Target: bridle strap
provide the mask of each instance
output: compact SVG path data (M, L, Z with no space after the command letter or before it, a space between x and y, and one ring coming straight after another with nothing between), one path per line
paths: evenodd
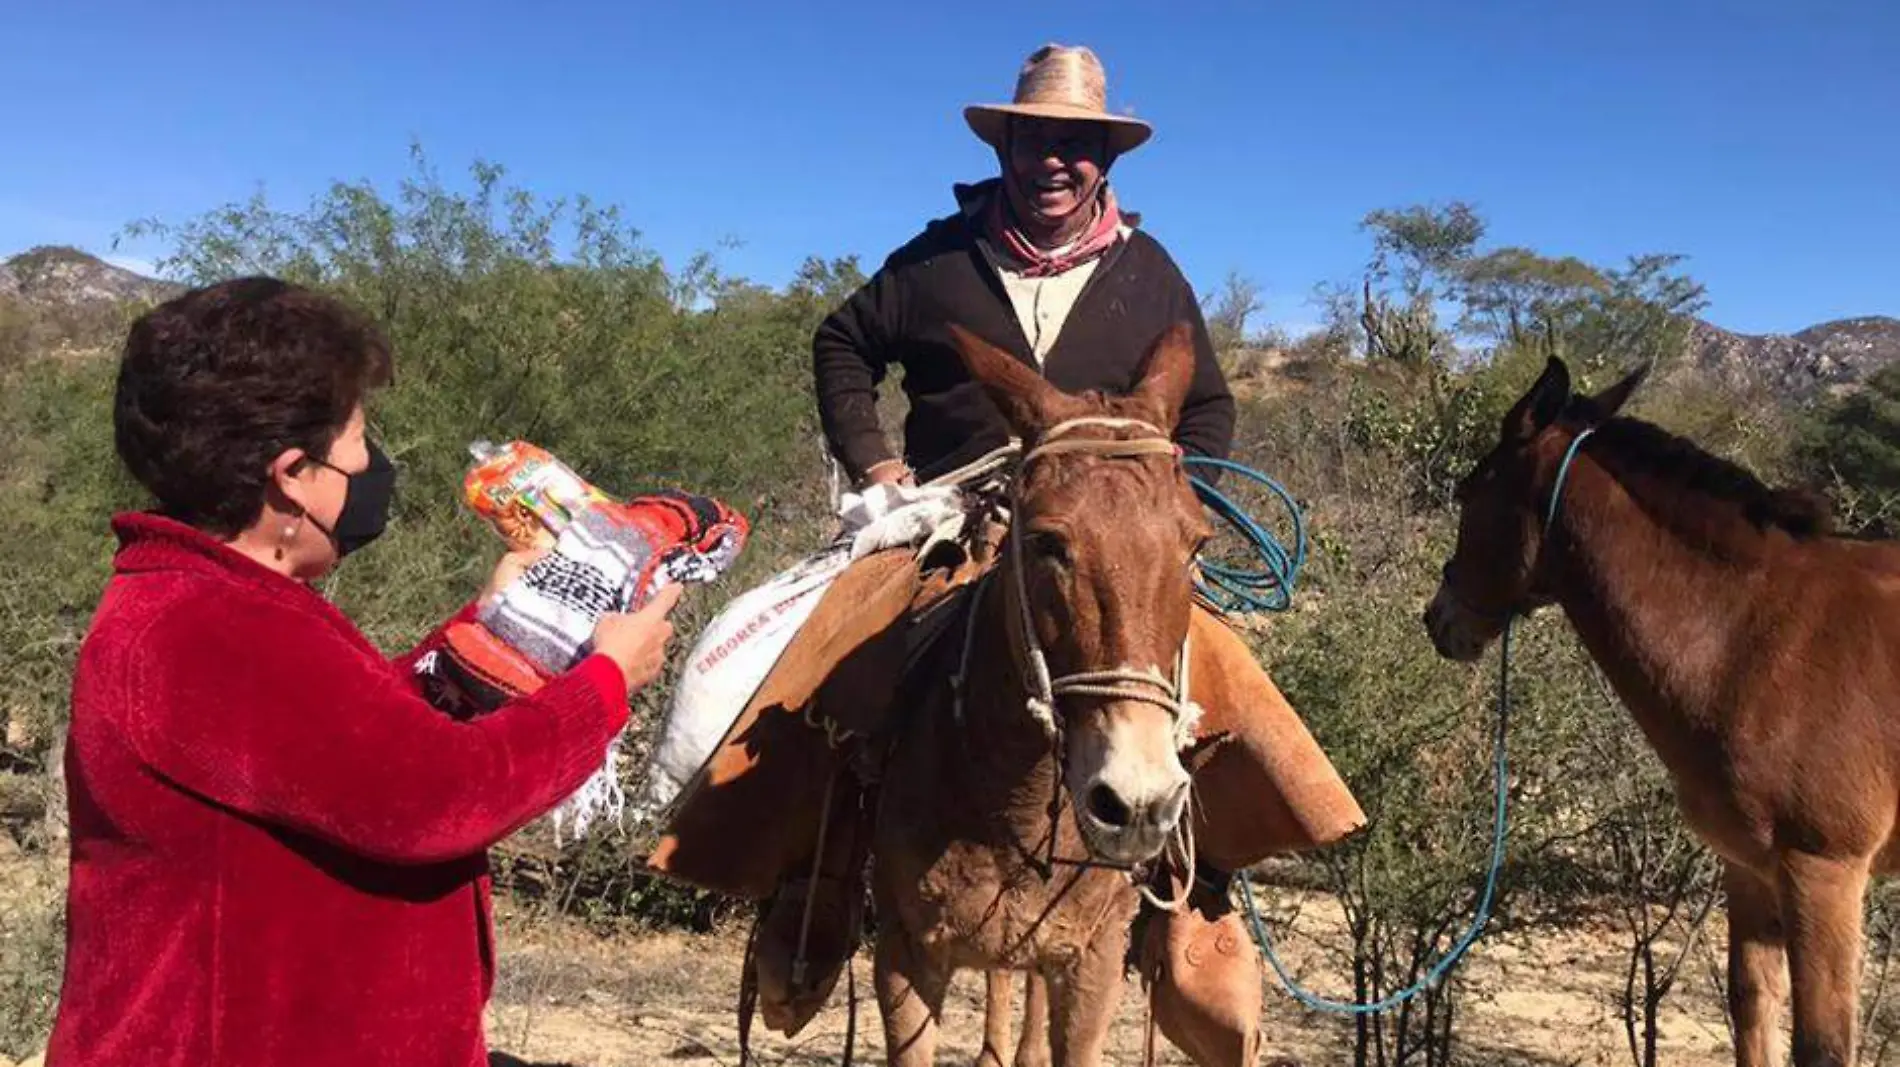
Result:
M1144 455L1179 455L1179 449L1165 431L1143 420L1102 416L1086 416L1060 422L1043 433L1038 444L1022 457L1021 463L1023 467L1044 456L1075 453L1085 453L1113 457L1132 457ZM1105 439L1098 438L1062 439L1070 430L1085 427L1139 431L1143 436L1135 438Z
M1532 565L1532 576L1541 570L1557 530L1557 523L1561 510L1562 495L1572 469L1583 445L1598 429L1592 425L1577 433L1567 447L1558 467L1547 500L1537 556ZM1465 601L1454 593L1452 598L1464 612L1501 626L1514 618L1527 616L1529 610L1524 602L1516 603L1500 611L1481 609Z
M1546 542L1553 532L1560 507L1562 493L1575 460L1583 444L1597 431L1597 427L1593 426L1584 429L1574 437L1565 454L1556 474L1546 508L1544 537Z
M1179 449L1172 441L1145 439L1106 440L1075 440L1050 442L1039 446L1025 456L1024 463L1050 455L1073 453L1085 453L1110 457L1126 458L1147 455L1179 456Z
M1583 445L1597 430L1596 426L1585 428L1576 434L1568 446L1557 468L1547 502L1537 555L1530 578L1533 583L1546 564L1546 557L1553 552L1552 545L1558 534L1557 523L1561 512L1562 495L1573 467ZM1528 613L1525 605L1521 604L1511 609L1510 616L1525 617Z

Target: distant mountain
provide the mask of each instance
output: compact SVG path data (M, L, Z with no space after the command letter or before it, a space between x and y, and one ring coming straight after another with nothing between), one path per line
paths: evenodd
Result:
M44 246L14 255L0 264L0 299L8 297L39 306L102 304L115 304L131 301L158 301L182 291L182 286L145 276L108 263L88 253L66 246Z
M1732 332L1698 320L1691 328L1684 367L1745 388L1763 388L1799 401L1852 387L1890 363L1900 361L1900 320L1882 315L1833 321L1813 326L1791 335L1749 335Z

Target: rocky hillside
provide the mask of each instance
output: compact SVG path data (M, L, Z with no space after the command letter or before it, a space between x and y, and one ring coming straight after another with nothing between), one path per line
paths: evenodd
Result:
M111 264L83 251L63 246L44 246L14 255L0 264L0 297L9 297L40 306L66 306L160 300L178 291L178 285L150 278Z
M1791 335L1749 335L1734 333L1698 320L1692 328L1685 366L1746 388L1761 388L1796 399L1807 399L1853 386L1887 364L1900 360L1900 320L1882 315L1825 322Z

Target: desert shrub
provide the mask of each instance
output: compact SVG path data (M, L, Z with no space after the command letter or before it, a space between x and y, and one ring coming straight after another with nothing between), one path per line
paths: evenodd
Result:
M1890 365L1875 373L1861 388L1824 402L1796 419L1795 467L1806 480L1830 492L1845 529L1880 536L1892 536L1900 510L1900 429L1900 365Z

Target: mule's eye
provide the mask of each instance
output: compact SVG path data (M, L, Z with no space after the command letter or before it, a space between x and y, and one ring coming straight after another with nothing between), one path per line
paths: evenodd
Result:
M1060 534L1049 530L1031 530L1029 534L1029 547L1036 557L1044 561L1066 568L1073 563L1068 543Z

